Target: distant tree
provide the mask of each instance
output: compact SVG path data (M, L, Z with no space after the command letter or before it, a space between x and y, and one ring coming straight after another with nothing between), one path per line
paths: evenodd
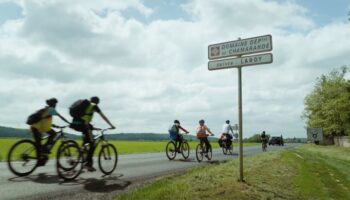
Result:
M350 22L350 10L348 13L348 19Z
M348 69L345 65L339 69L331 71L328 75L322 75L318 78L313 90L310 94L307 95L304 101L305 106L304 110L303 117L306 121L306 126L316 128L323 128L324 134L326 136L331 134L340 135L349 134L350 130L350 81L345 79L345 76L348 70Z

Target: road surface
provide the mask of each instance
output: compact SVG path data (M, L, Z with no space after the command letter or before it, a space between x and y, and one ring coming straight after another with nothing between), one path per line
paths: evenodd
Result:
M104 176L99 170L96 161L95 164L96 172L84 172L74 182L64 182L58 178L55 169L55 164L54 160L50 160L44 167L37 168L30 176L24 177L16 177L10 172L5 162L0 163L0 200L15 199L24 199L26 200L37 199L112 199L118 193L138 186L146 181L152 180L156 177L175 173L180 174L193 167L198 166L202 166L227 160L238 158L237 147L232 155L224 155L220 149L213 150L213 158L211 162L206 162L198 163L195 158L195 153L192 149L188 161L181 160L181 155L177 155L177 158L173 161L169 161L166 157L165 153L153 153L141 154L123 155L119 156L118 166L115 172L109 176ZM251 147L244 147L244 156L260 153L262 153L260 145ZM283 147L268 147L268 151L279 150L285 148L289 148L297 146L297 144L287 144Z

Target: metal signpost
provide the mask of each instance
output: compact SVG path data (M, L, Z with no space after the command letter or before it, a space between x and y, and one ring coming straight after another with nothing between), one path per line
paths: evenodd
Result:
M244 183L243 170L243 125L242 102L242 74L241 70L243 66L248 66L255 65L273 63L273 55L270 53L262 54L258 54L255 53L267 52L272 50L272 35L265 35L256 37L244 39L237 39L239 40L209 45L208 48L208 59L213 61L208 61L208 70L215 70L231 68L238 68L238 112L239 122L238 126L239 132L239 139L240 173L240 181ZM253 55L242 57L243 55L247 55L250 54L255 54L257 55ZM234 58L222 59L228 57L232 57Z

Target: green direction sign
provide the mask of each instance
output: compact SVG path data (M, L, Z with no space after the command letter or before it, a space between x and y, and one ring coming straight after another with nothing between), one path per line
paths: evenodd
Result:
M265 36L260 36L256 37L233 41L215 44L209 45L208 48L208 56L209 60L217 59L241 55L252 54L263 52L271 51L272 49L272 36L270 35L263 35Z
M244 57L234 58L219 60L209 61L208 64L208 69L211 70L215 70L231 68L246 66L255 65L272 63L273 61L273 55L270 53L266 53L268 54L263 54L248 56Z

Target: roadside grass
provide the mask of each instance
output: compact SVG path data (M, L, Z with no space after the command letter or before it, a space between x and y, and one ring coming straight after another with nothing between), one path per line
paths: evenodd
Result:
M269 152L246 157L244 161L245 177L246 183L237 182L238 177L239 160L235 159L225 163L216 165L209 165L197 167L181 176L171 176L160 178L150 184L138 189L117 196L116 199L124 200L129 199L136 200L140 199L145 200L161 200L165 199L174 200L186 200L225 199L229 200L234 199L300 199L349 199L350 195L350 149L335 147L305 145L298 148Z
M116 146L118 151L118 154L129 154L142 153L161 152L165 152L165 147L168 141L121 141L109 140L109 142ZM0 161L2 161L6 160L7 156L7 154L9 150L13 144L20 140L21 139L15 138L4 138L0 139ZM55 158L56 156L57 149L59 145L59 143L56 143L51 151L50 158ZM189 143L192 153L198 143L197 141L191 141ZM217 143L215 142L210 143L212 144L213 148L217 148L219 147ZM243 144L246 146L250 146L259 145L259 144L252 143ZM234 144L234 148L238 149L237 148L237 144ZM78 143L81 144L81 140L77 140ZM99 151L95 151L96 156L98 152ZM41 142L44 143L45 141Z

